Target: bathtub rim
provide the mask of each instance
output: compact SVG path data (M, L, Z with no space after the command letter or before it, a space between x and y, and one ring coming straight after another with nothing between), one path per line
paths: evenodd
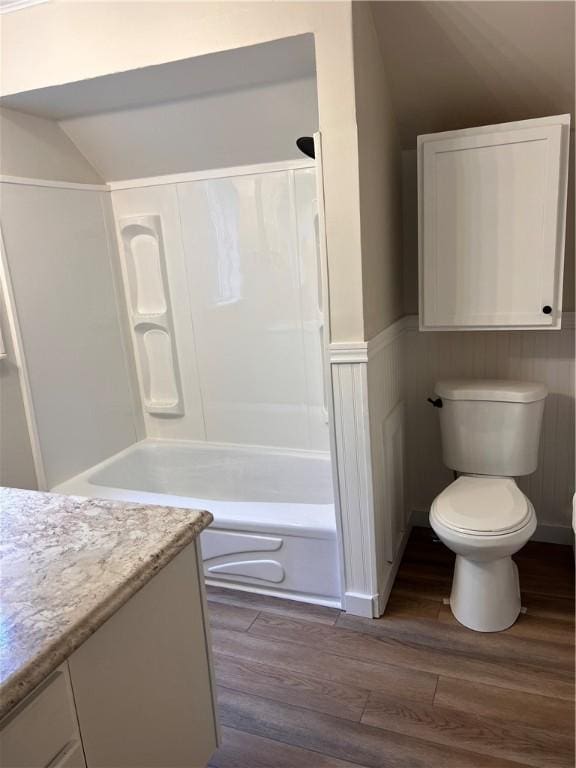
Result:
M114 499L130 502L210 511L215 518L211 528L259 533L264 526L269 532L289 536L301 536L304 532L308 538L337 539L336 507L334 501L323 504L298 502L262 501L249 501L204 499L176 494L158 493L134 489L103 485L90 481L94 474L105 469L113 463L141 447L167 444L175 447L192 445L204 449L227 449L238 450L244 453L271 453L306 458L314 458L331 461L330 452L279 448L263 446L248 446L198 441L146 438L132 444L126 448L101 462L51 488L51 492L94 498Z

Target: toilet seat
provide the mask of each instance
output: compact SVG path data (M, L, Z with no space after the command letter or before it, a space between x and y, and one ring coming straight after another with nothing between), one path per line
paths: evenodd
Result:
M475 476L462 476L445 489L433 502L431 512L438 521L450 529L467 535L500 536L519 530L529 522L531 513L531 506L527 498L518 487L513 479Z

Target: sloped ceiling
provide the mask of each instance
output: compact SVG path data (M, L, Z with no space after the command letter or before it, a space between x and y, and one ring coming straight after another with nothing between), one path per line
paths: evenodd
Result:
M62 120L115 111L147 107L254 87L315 77L315 60L314 39L310 33L298 36L143 68L101 77L5 96L0 99L0 105L49 119Z
M508 0L469 2L462 0L452 2L384 1L371 3L398 122L401 144L404 149L414 148L417 135L434 132L555 114L570 113L574 122L575 3L571 1Z

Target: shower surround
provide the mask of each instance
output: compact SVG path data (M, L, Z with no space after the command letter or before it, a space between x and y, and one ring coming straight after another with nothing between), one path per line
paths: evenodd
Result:
M325 350L315 164L311 161L295 161L110 184L121 272L121 308L129 359L138 393L137 443L57 485L59 492L206 509L212 512L215 522L202 538L205 575L210 581L331 605L341 605L340 568L329 439L325 371Z

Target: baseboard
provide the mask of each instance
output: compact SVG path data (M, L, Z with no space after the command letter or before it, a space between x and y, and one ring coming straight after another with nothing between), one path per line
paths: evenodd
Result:
M574 542L574 532L570 526L563 526L553 525L542 523L544 524L538 524L535 532L531 539L533 541L548 543L553 543L573 546ZM410 520L412 526L425 527L430 527L429 518L429 511L420 509L412 511Z
M379 596L359 593L346 592L343 597L342 606L343 610L353 615L368 618L373 618L378 615Z
M376 617L382 616L385 611L397 574L401 562L409 539L413 523L410 520L399 547L394 560L389 569L384 587L378 597L376 608L377 612L373 615Z
M539 524L531 540L540 542L560 544L574 546L574 532L570 526L559 526L544 524Z
M419 510L412 510L410 517L410 523L411 527L430 527L429 516L429 510L417 509Z

